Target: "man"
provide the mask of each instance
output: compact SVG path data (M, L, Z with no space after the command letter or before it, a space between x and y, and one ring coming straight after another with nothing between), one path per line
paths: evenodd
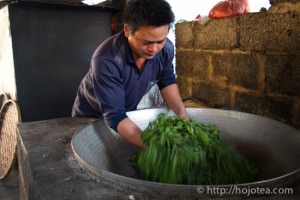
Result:
M90 116L103 118L108 122L109 126L115 130L125 139L132 144L141 148L145 147L141 139L141 130L127 117L126 112L131 111L136 109L138 104L141 99L153 85L157 84L163 97L169 108L173 110L178 117L188 119L187 113L181 98L175 78L172 61L174 57L174 46L167 38L168 33L171 26L174 21L174 15L168 3L163 0L129 0L126 4L123 13L124 31L113 36L104 41L96 50L91 60L91 66L88 72L83 79L79 87L77 96L73 105L72 116Z

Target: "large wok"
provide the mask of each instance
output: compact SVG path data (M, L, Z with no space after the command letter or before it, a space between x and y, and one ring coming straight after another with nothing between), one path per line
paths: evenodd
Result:
M186 108L190 116L197 121L213 123L218 126L224 139L247 159L258 167L259 171L259 177L257 181L249 183L243 183L236 185L228 185L210 186L166 184L141 180L135 177L135 173L128 162L128 158L136 149L125 141L115 132L108 128L107 124L103 120L99 120L88 125L74 135L71 144L75 157L81 166L98 176L105 182L116 188L144 199L198 199L219 197L234 198L238 198L245 197L245 192L252 192L259 196L265 194L262 192L258 192L249 188L261 188L267 190L271 190L275 188L280 188L299 187L300 183L300 131L283 123L261 116L241 112L208 108ZM173 113L165 109L146 109L128 112L128 116L142 129L145 129L150 121L155 119L158 114L162 112L172 115ZM231 191L234 186L237 190ZM213 192L211 188L215 189Z

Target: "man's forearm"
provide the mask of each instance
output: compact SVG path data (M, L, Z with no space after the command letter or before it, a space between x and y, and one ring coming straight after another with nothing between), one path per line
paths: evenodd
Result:
M162 95L167 104L168 107L180 118L189 119L189 117L187 113L181 97L179 91L177 84L172 84L162 89L161 92Z
M145 146L142 141L141 135L141 131L139 127L135 124L128 118L125 118L118 124L117 129L118 133L126 140L130 143L140 148L145 148Z

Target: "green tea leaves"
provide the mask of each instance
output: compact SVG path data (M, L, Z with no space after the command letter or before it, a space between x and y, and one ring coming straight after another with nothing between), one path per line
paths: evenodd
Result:
M204 184L208 185L217 184L226 184L245 183L255 180L257 173L257 169L246 160L239 154L231 149L220 136L220 132L216 126L212 124L195 122L193 119L188 120L180 119L175 116L168 116L165 114L159 114L156 120L150 123L148 127L144 131L142 135L142 140L147 146L147 148L138 152L131 157L130 161L132 165L136 170L140 178L146 180L166 183L183 184Z

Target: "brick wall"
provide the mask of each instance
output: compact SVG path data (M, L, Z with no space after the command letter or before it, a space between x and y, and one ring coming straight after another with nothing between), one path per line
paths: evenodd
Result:
M295 0L290 2L277 0L267 12L252 13L236 17L210 20L205 26L196 21L180 23L176 24L176 66L177 78L181 93L183 98L192 97L196 98L212 107L235 110L267 116L284 122L298 128L300 127L300 13L295 9L289 12L284 9L276 9L277 4L284 8L284 4L292 4L294 8L300 7L300 1Z

